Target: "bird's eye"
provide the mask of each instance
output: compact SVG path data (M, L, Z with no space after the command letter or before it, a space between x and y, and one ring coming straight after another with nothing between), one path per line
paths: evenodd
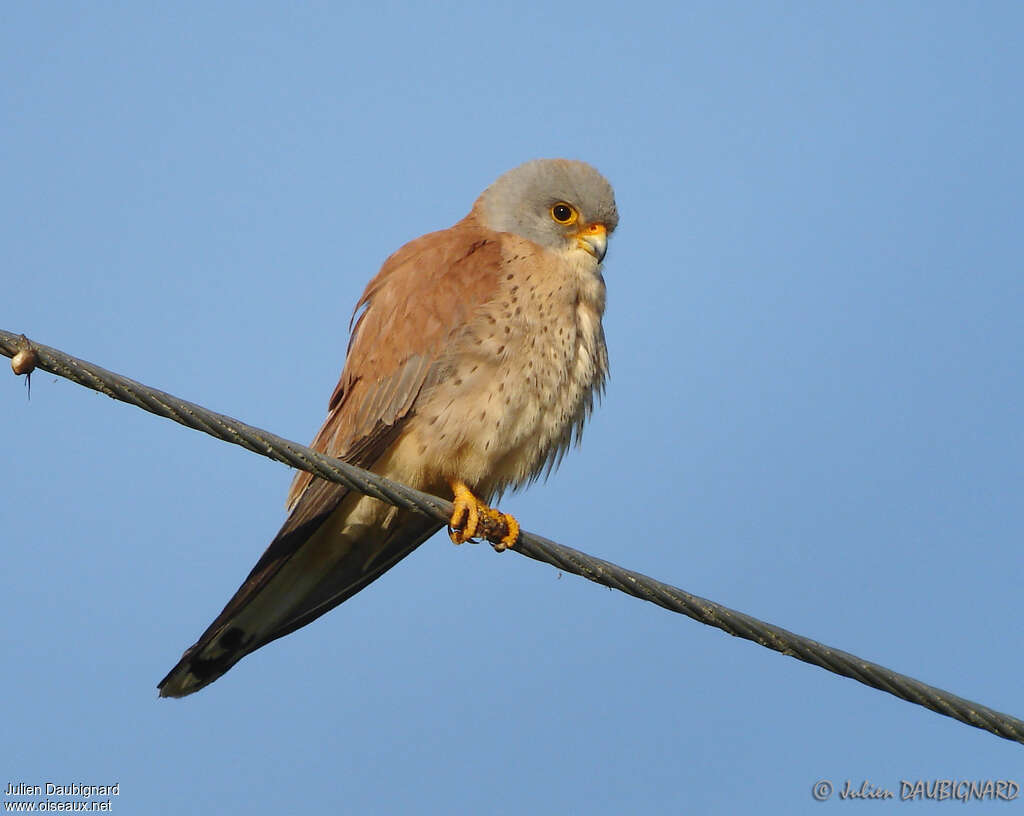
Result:
M569 225L575 222L578 218L578 213L576 209L570 205L564 202L558 202L551 207L550 214L553 220L559 224L564 225Z

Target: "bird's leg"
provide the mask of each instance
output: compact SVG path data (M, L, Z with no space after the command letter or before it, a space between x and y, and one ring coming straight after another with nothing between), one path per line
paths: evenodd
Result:
M449 536L456 545L463 543L475 535L479 523L478 502L476 498L465 484L459 481L451 481L454 496L453 501L454 507L448 526Z
M479 535L492 543L496 551L500 552L515 545L519 536L520 526L514 517L490 507L479 500L462 481L451 481L454 498L454 508L448 527L449 535L454 544L461 544Z

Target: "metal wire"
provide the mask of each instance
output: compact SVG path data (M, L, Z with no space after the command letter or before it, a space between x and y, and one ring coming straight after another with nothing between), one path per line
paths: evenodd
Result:
M625 568L524 531L513 551L681 614L708 625L885 692L1012 741L1024 744L1024 721L960 697L851 654L817 642ZM13 358L22 350L34 355L30 360L37 367L186 426L321 477L399 507L417 511L446 524L453 510L450 502L394 482L249 425L126 378L52 348L28 341L25 337L0 329L0 354Z

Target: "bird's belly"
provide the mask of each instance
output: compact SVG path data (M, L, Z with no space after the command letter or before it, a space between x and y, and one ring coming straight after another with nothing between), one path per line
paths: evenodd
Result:
M567 311L561 320L551 320L534 331L511 336L500 354L484 352L466 357L445 381L435 387L410 428L414 446L429 472L440 466L445 480L458 479L470 485L483 497L492 497L535 478L547 467L555 465L581 428L605 376L607 360L599 312L585 305Z

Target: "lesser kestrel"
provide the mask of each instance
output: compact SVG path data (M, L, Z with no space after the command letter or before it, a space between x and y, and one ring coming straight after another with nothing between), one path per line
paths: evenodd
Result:
M607 376L608 361L602 325L606 291L600 265L618 218L612 187L594 168L582 162L558 159L532 161L502 175L478 198L469 214L452 227L412 240L389 258L361 296L343 372L330 400L328 415L312 446L316 449L456 503L448 531L456 544L482 534L500 549L514 545L520 529L515 519L486 505L508 489L522 485L554 467L579 435ZM376 580L441 527L430 518L397 508L302 472L296 476L287 500L290 513L276 537L218 617L159 684L160 696L185 697L219 678L244 656L312 621Z

